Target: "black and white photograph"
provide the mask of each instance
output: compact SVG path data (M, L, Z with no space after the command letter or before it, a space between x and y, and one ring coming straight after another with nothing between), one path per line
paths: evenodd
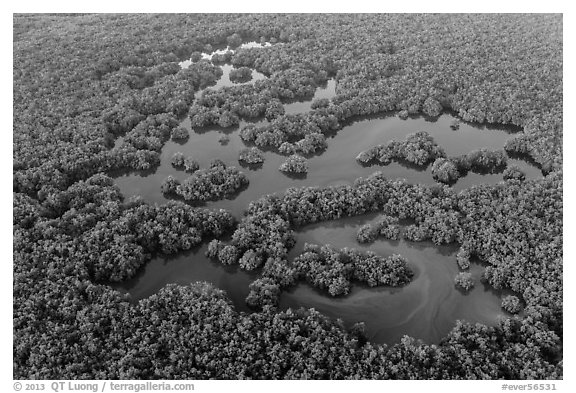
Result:
M382 381L373 388L386 389L385 381L434 380L448 381L499 380L484 392L517 390L564 391L563 198L563 41L565 20L562 12L384 12L332 12L328 4L322 12L247 12L196 12L192 1L185 12L12 12L12 33L12 224L5 236L11 238L12 282L12 329L12 357L7 363L6 391L219 391L207 380L359 380ZM313 385L289 385L285 388L313 391Z

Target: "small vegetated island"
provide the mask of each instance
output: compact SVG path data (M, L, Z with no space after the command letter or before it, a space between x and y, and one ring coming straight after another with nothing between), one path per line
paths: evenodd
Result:
M299 155L295 154L288 157L285 162L280 165L279 169L280 171L288 173L303 174L308 172L308 165L306 159Z
M442 148L438 146L431 136L426 132L418 132L408 135L404 141L391 141L384 145L378 145L366 151L361 152L356 159L361 163L367 165L375 161L382 165L387 165L393 160L404 161L419 166L424 166L438 158L445 157L445 154Z
M239 67L241 68L236 68L231 70L229 76L230 80L234 83L234 82L241 83L246 82L252 79L252 71L250 68L246 67Z
M417 132L408 135L404 141L391 140L386 145L377 145L360 153L355 159L362 165L370 165L377 163L384 166L396 161L413 165L424 168L432 162L432 176L436 181L451 185L470 171L477 173L504 173L504 179L514 178L523 181L522 172L517 168L507 169L507 156L504 150L493 151L483 148L472 151L468 154L455 157L447 157L444 151L427 132Z
M254 147L250 148L246 148L240 151L238 160L244 162L248 164L260 164L264 162L264 156L262 152L258 148Z
M13 379L493 379L559 379L563 377L562 178L562 16L553 14L321 15L200 15L69 15L15 14L13 29L13 266ZM406 337L393 345L370 343L360 324L351 327L311 309L281 310L278 299L296 286L306 282L330 298L349 296L354 284L398 289L415 284L411 261L399 254L381 255L360 249L369 243L410 241L461 247L453 262L460 271L449 285L466 297L484 285L501 292L502 318L492 326L461 321L437 344ZM471 148L467 153L451 157L429 133L414 128L403 138L379 140L349 165L379 165L372 174L343 186L297 187L301 177L313 175L317 157L330 150L330 138L356 120L392 113L407 121L420 115L432 120L448 110L456 117L449 132L461 133L464 123L512 125L521 130L496 149ZM216 283L170 284L138 303L110 286L134 277L152 258L178 254L204 244L208 258L255 274L246 301L252 312L239 312ZM288 257L296 242L295 231L307 225L371 213L378 218L350 235L358 240L342 250L323 244L307 244L299 255ZM233 165L267 166L263 154L285 160L272 165L275 175L295 186L253 199L238 216L215 206L250 186L247 175ZM149 204L139 197L125 197L112 178L119 172L156 172L166 145L183 149L166 159L168 169L156 186L168 198L164 204ZM217 128L225 137L213 143L231 153L235 163L215 157L205 160L183 148L195 135ZM392 162L430 170L437 184L427 185L385 176ZM470 172L500 176L497 184L479 184L456 193L451 185ZM543 177L532 178L508 160L515 156L529 161L540 168ZM316 90L331 80L338 84L333 98L314 98ZM312 100L307 112L286 114L285 103ZM214 88L224 74L223 65L229 68L230 86ZM482 263L480 278L470 264Z
M199 169L199 164L189 157L183 160L183 165L187 172L193 172L190 176L186 178L184 182L180 184L173 176L166 177L161 186L163 194L175 194L190 202L202 202L221 199L227 197L231 197L243 187L247 186L249 182L245 175L235 167L227 167L226 164L219 160L215 160L211 163L209 168ZM182 156L177 153L175 156L179 164Z
M514 178L518 180L523 180L522 173L519 169L507 168L507 156L504 150L491 151L487 149L483 148L458 157L440 158L436 159L432 165L432 176L436 181L447 184L452 184L459 178L465 176L470 171L481 174L486 173L504 173L504 179L509 179Z

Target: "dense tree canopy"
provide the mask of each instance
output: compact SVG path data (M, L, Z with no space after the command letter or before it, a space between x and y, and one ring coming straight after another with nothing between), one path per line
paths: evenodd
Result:
M241 138L246 142L253 143L260 147L268 147L277 149L284 154L289 154L296 152L307 154L323 150L327 147L324 134L338 129L340 126L335 117L326 113L319 113L315 111L304 114L289 114L281 116L277 115L268 124L257 126L250 124L243 127L240 133ZM282 146L292 146L289 150Z
M172 140L180 141L181 140L186 140L189 136L189 131L185 127L179 126L172 130L171 137Z
M398 286L409 282L413 274L409 268L405 259L398 255L393 255L387 258L383 258L372 252L363 253L353 249L337 250L329 246L323 246L307 244L304 247L304 252L293 261L295 271L316 287L327 290L333 296L348 294L350 287L350 280L354 279L363 282L371 286L381 285Z
M248 81L252 79L252 71L250 68L246 67L238 67L240 68L235 68L230 71L229 77L232 82L237 83L243 83Z
M522 308L520 300L517 296L511 295L507 295L509 296L505 296L502 300L502 308L512 314L516 314L520 312Z
M457 181L461 177L465 176L470 171L476 173L485 174L504 173L504 180L513 177L522 180L522 173L517 167L515 171L513 168L507 170L507 156L504 150L491 151L485 148L481 148L460 156L445 158L439 158L435 160L432 166L432 174L434 179L439 182L447 184L451 184Z
M185 161L186 170L193 173L179 185L176 186L175 193L187 201L196 202L201 201L216 200L232 196L244 187L248 185L248 180L246 176L235 167L228 167L222 163L213 163L210 168L198 169L198 165L196 161L191 161L192 163Z
M455 285L465 291L469 291L473 288L475 284L471 273L467 272L461 272L456 275L455 280Z
M562 378L563 311L562 244L562 16L530 14L435 15L371 14L103 15L15 15L13 33L13 282L13 354L15 379L167 379L249 378L540 379ZM401 154L416 163L434 163L439 181L450 183L461 170L504 174L501 184L475 186L457 193L445 185L427 186L388 179L379 173L346 186L290 189L252 201L238 224L227 210L197 208L182 202L148 205L138 198L126 201L108 174L118 170L149 170L159 166L161 149L171 137L180 136L179 120L188 115L193 130L208 126L235 127L244 119L266 118L269 124L242 126L241 140L289 155L318 153L327 147L325 137L356 117L395 111L402 117L421 114L434 117L444 110L454 111L464 122L513 124L522 128L499 152L479 151L460 157L444 157L424 135L422 146ZM406 283L405 261L397 256L382 263L381 257L347 252L343 269L321 268L322 252L314 252L301 269L288 261L288 251L295 245L294 230L305 224L370 213L415 221L401 232L404 238L462 245L456 262L465 270L472 256L485 264L483 279L496 289L512 290L518 301L506 297L502 307L519 315L491 326L459 322L437 346L406 338L391 346L368 343L360 328L349 329L311 309L279 311L275 306L282 291L307 274L309 282L329 283L338 294L350 278L380 285L381 269L389 267ZM212 240L208 252L215 260L257 272L247 300L257 311L245 314L234 309L225 293L210 284L170 285L138 303L106 285L133 277L154 255L174 254ZM179 186L174 178L165 180L161 190L179 193L192 202L229 196L246 184L239 170L217 164L197 170ZM256 70L268 77L253 83L198 92L222 77L221 61ZM282 103L308 98L331 77L337 82L336 97L316 102L310 112L286 115ZM539 165L546 177L528 181L506 165L506 154L526 157ZM241 48L206 60L202 53L252 40L273 43L266 47ZM175 167L186 167L186 157L177 154L172 162ZM187 69L177 63L192 58Z
M259 164L264 162L264 156L262 152L258 148L254 147L250 148L246 148L240 151L239 156L239 161L242 161L249 164Z
M360 227L357 232L357 240L361 243L369 243L374 241L377 237L382 236L383 238L395 240L399 239L400 235L400 227L398 224L399 220L395 217L384 215L378 218L376 222L372 224L366 224Z
M301 173L308 173L308 164L305 158L297 154L293 154L287 158L285 162L280 165L279 170L283 172L300 174Z
M435 143L434 139L426 132L421 131L407 135L404 141L397 141L393 140L384 145L378 145L366 151L361 152L356 159L361 163L365 165L377 162L382 165L387 165L393 160L398 160L403 161L420 166L426 166L438 158L446 157L443 149Z

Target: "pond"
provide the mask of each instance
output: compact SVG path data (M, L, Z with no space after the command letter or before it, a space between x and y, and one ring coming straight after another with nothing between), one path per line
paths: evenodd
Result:
M345 124L341 130L327 137L328 150L308 158L309 172L301 178L290 178L277 169L287 158L272 151L264 151L265 162L259 166L244 166L238 162L238 154L245 146L239 135L239 129L248 123L243 120L238 127L225 129L217 127L194 131L187 116L181 124L190 130L190 138L183 142L168 141L162 149L160 166L151 171L116 174L115 181L124 196L141 195L146 202L162 204L168 200L160 191L160 184L169 174L183 182L189 175L171 166L173 153L180 152L197 160L201 168L208 167L212 160L219 159L230 165L240 167L249 179L250 185L232 198L195 205L228 210L239 219L250 202L264 195L284 192L288 187L315 186L323 187L340 184L351 184L359 177L366 177L378 170L390 178L404 178L413 183L436 184L431 175L431 168L419 169L395 163L385 166L364 167L354 160L361 151L393 139L402 140L408 133L427 131L449 156L465 154L477 148L500 149L519 129L462 123L457 131L449 127L456 118L452 113L445 113L435 119L413 117L403 120L396 116L387 115L357 118ZM370 341L378 343L395 343L405 334L436 344L452 328L458 319L492 325L502 313L499 293L479 281L484 267L474 263L471 268L477 286L467 294L455 289L453 281L458 269L455 260L456 246L436 246L428 242L378 241L368 246L356 244L355 235L357 227L377 217L373 215L322 223L302 228L297 235L297 244L290 254L293 259L306 242L372 250L384 257L397 252L406 258L416 273L413 282L402 288L370 288L355 284L349 296L334 299L302 282L281 295L281 308L312 307L332 318L340 318L348 325L364 320ZM169 283L185 284L197 281L208 281L225 290L236 308L242 311L249 311L244 301L248 293L248 286L259 274L243 272L236 267L225 267L203 256L207 245L174 257L153 259L132 279L114 287L130 293L135 300L150 296ZM286 103L285 108L288 113L308 112L313 99L332 98L336 91L336 81L331 79L307 101ZM478 184L502 182L502 174L482 174L469 173L453 186L456 191ZM524 160L509 158L508 163L519 166L530 180L541 176L541 171ZM233 85L228 76L233 66L223 64L223 75L210 90ZM253 70L252 82L267 77ZM266 120L258 120L255 124L263 124Z

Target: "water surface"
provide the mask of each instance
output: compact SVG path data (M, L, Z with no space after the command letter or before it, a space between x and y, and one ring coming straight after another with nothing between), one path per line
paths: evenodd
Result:
M229 46L219 48L210 53L205 52L201 52L202 59L211 60L212 56L216 54L221 55L226 53L230 51L230 52L234 53L237 49L254 48L264 48L269 47L272 45L270 42L266 42L263 44L253 41L252 41L241 44L238 48L232 48ZM178 63L181 68L188 68L193 62L191 58Z
M396 343L406 334L429 343L438 343L454 326L458 319L492 325L505 315L500 307L502 294L480 281L484 267L473 262L470 269L476 284L472 290L466 293L454 287L454 278L459 271L456 262L457 245L436 246L429 242L416 242L379 240L369 245L358 244L355 239L356 232L361 225L376 220L376 213L307 226L296 232L297 244L289 253L290 261L301 253L305 243L329 244L337 248L354 247L360 250L371 250L384 257L394 254L402 254L415 274L410 283L402 287L379 287L371 288L358 283L353 283L351 293L342 297L334 297L303 282L283 292L280 299L280 309L313 308L333 319L341 318L348 328L357 322L365 322L367 335L371 342L391 344ZM246 272L235 266L225 266L208 259L204 254L207 248L206 244L174 257L156 257L140 270L135 278L113 286L118 290L130 293L133 300L139 300L154 294L169 283L186 284L199 281L209 281L226 292L236 310L246 312L253 311L244 303L249 291L249 284L257 278L259 272Z
M247 166L243 169L250 181L249 187L231 200L208 202L202 206L213 208L226 208L238 217L251 201L267 194L282 192L288 187L299 186L326 186L340 184L351 184L359 177L366 177L378 170L391 179L403 178L412 183L437 184L432 177L431 165L426 168L408 166L394 162L386 166L362 167L355 159L360 152L379 144L384 144L393 139L403 140L407 134L422 131L428 132L449 156L462 155L479 148L502 149L507 140L513 137L518 128L481 125L462 122L458 130L451 130L450 125L455 119L453 114L445 113L436 119L413 117L403 120L396 116L385 115L357 118L347 122L341 130L327 138L328 150L308 158L309 171L306 176L298 178L287 177L277 169L287 157L268 151L264 152L265 162L259 166ZM183 182L189 175L183 171L178 171L171 166L171 158L175 152L180 152L197 160L201 167L207 167L213 159L219 159L230 165L239 166L238 157L239 151L246 147L238 132L248 122L242 121L238 127L225 129L218 127L194 130L190 126L190 119L186 116L181 125L190 130L190 137L185 143L170 141L162 148L160 166L151 171L116 174L116 182L125 196L139 195L151 203L165 203L167 199L160 191L160 184L169 174ZM286 113L298 113L308 111L314 99L335 97L336 81L330 78L325 85L318 88L313 96L308 101L285 103ZM464 177L459 179L453 187L457 191L479 184L495 184L502 180L502 174L479 174L470 172ZM526 161L509 158L508 165L516 165L525 172L528 180L542 176L541 171ZM222 64L223 75L214 85L196 93L197 97L205 91L234 85L229 78L231 64ZM215 50L212 54L203 53L203 57L209 58L214 54L233 50L228 47ZM267 77L263 74L253 70L253 79L248 84ZM244 43L240 48L263 47L259 42ZM230 139L223 144L221 138L225 135ZM255 124L264 124L266 120L259 120ZM183 68L188 63L182 61Z
M454 326L458 319L492 325L505 313L500 309L501 299L500 294L487 284L480 282L484 267L473 262L470 269L475 281L475 286L468 294L455 288L454 279L459 271L456 262L457 245L437 246L430 242L418 242L379 240L369 245L358 244L355 238L356 232L361 225L373 221L377 215L371 215L349 218L307 226L297 233L297 244L291 255L296 255L301 252L305 242L317 244L329 244L337 248L352 247L362 250L371 250L384 257L394 254L399 254L405 257L415 274L412 282L400 288L386 287L370 288L364 285L354 284L350 294L344 297L332 297L304 282L282 294L280 305L281 309L302 307L313 308L334 319L341 318L347 326L360 322L365 322L368 337L371 342L392 344L399 342L403 335L408 335L430 343L438 343Z
M405 120L387 115L357 118L345 123L342 129L327 138L327 151L308 157L309 173L299 178L288 177L277 169L287 158L272 151L264 151L265 162L258 166L244 166L237 161L240 150L246 147L239 135L239 129L248 122L244 121L237 127L225 129L218 127L193 130L187 117L181 123L190 130L190 138L183 142L168 141L162 148L160 166L150 171L115 174L115 182L125 196L140 195L149 203L164 204L168 199L161 193L160 184L170 174L182 182L190 175L171 166L173 153L180 152L197 160L202 168L208 167L213 159L219 159L230 165L242 167L250 182L248 188L229 199L197 204L209 208L225 208L239 219L250 202L266 194L283 193L288 187L315 186L323 187L340 184L351 184L359 177L367 177L378 169L391 179L403 178L412 183L437 184L432 177L430 168L417 168L395 163L385 166L362 167L354 158L362 151L394 139L403 140L408 133L427 131L449 156L461 155L480 148L499 149L520 130L514 128L461 123L459 130L451 130L450 125L455 118L453 114L445 113L436 119L412 117ZM457 290L453 282L458 270L455 260L458 245L436 246L429 242L386 241L379 240L370 245L359 245L354 237L359 226L374 219L376 214L316 224L302 228L297 234L297 245L289 254L292 259L301 251L305 242L372 250L383 257L397 252L404 256L416 273L413 282L401 288L370 288L355 283L349 296L334 298L302 282L282 294L280 308L311 307L332 318L341 318L348 327L356 322L365 321L370 340L377 343L396 343L405 334L436 344L454 325L457 319L493 325L502 314L500 293L479 281L484 267L472 263L471 270L477 286L467 294ZM250 312L245 303L249 285L259 274L241 271L238 267L225 267L204 257L205 245L174 257L157 257L141 269L135 278L114 286L124 292L129 292L135 300L150 296L169 283L187 284L198 281L208 281L226 291L237 310ZM332 78L307 101L285 103L286 113L299 113L309 111L314 98L333 98L337 84ZM478 184L495 184L502 180L502 174L484 175L469 173L453 186L456 191ZM523 160L509 159L507 164L520 166L528 179L542 177L540 170ZM209 90L233 85L228 76L232 65L222 64L223 76ZM267 76L253 70L252 83ZM267 122L262 119L253 122L260 125ZM117 138L116 145L123 139Z
M351 184L359 177L366 177L376 171L382 171L389 179L403 178L412 183L437 184L432 177L430 165L426 169L410 167L394 162L386 166L364 167L354 160L360 152L378 144L383 144L392 139L404 139L406 134L419 131L427 131L446 152L448 156L465 154L477 148L501 149L509 138L515 137L513 133L484 126L461 125L459 130L453 131L449 126L454 117L449 114L443 114L434 123L423 118L403 120L393 116L359 120L343 128L327 139L328 147L326 151L308 158L309 172L305 177L294 179L283 174L277 169L287 158L272 151L264 151L265 161L261 166L250 166L242 169L250 181L249 187L231 200L209 202L202 206L213 208L226 208L238 217L251 201L267 194L282 193L287 187L314 186L322 187L339 184ZM213 127L209 130L191 131L189 140L184 143L168 141L162 149L160 166L153 172L123 174L116 178L116 182L125 196L140 195L150 203L165 203L166 199L161 192L160 185L164 178L171 175L183 182L189 174L171 167L171 159L174 153L180 152L197 160L201 167L208 167L212 160L220 159L229 165L241 166L238 160L239 151L246 147L239 135L239 128L247 123L242 122L240 127L229 129ZM495 184L503 180L501 174L478 174L469 172L467 176L460 178L453 188L458 191L476 184ZM525 172L528 179L542 177L541 171L524 160L508 158L508 165L515 164ZM181 124L190 130L190 121L187 117ZM219 138L228 135L229 141L223 145Z
M172 283L184 285L200 281L207 281L225 291L235 308L240 311L250 311L245 301L249 292L248 285L257 278L257 273L249 273L240 269L239 266L225 266L206 257L207 243L176 256L166 257L156 257L140 269L136 276L131 279L112 286L123 293L129 293L134 301L146 298L156 293L166 285Z
M313 101L324 98L331 99L336 95L336 83L335 79L329 79L326 84L317 88L314 95L310 99L306 100L293 101L284 105L285 111L286 114L290 114L303 113L308 112L312 110L311 106Z

